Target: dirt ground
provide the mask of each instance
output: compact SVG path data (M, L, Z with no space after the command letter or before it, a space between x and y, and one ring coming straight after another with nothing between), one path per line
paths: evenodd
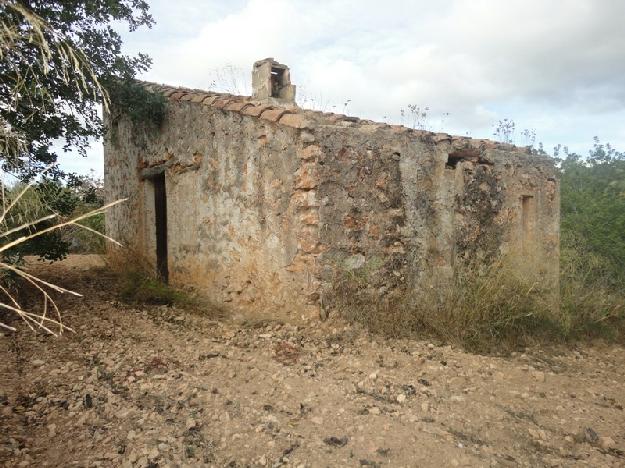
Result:
M479 356L422 341L384 340L335 319L293 325L249 319L219 319L164 306L132 307L117 301L114 276L85 257L77 257L46 268L47 274L85 294L86 298L64 299L65 321L77 331L58 338L26 332L0 336L0 462L7 466L96 466L153 467L198 466L388 467L499 466L625 466L625 350L621 347L598 344L566 349L531 349L506 357Z

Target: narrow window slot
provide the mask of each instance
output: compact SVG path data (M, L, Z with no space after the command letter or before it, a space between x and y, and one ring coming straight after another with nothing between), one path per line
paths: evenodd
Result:
M533 246L535 233L535 200L533 196L527 195L521 196L521 228L522 246L524 252L529 252Z

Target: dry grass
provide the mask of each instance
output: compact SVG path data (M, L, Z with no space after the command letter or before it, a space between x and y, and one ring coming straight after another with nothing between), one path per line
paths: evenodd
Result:
M622 338L625 327L623 312L624 297L622 293L600 287L596 284L583 284L564 275L560 282L561 298L559 305L555 292L557 286L544 284L538 280L532 280L516 262L502 260L494 264L486 271L479 274L473 271L467 271L451 280L439 282L418 292L409 292L381 299L361 288L359 283L347 280L339 282L335 295L339 311L349 320L364 324L370 331L393 337L426 337L462 346L468 350L478 352L504 352L538 342L563 342L585 338Z
M122 301L136 306L145 305L164 305L183 309L189 312L196 313L213 318L222 318L226 316L225 311L205 297L193 290L184 290L164 283L155 275L156 267L144 256L128 247L110 249L107 258L107 267L117 276L119 297Z

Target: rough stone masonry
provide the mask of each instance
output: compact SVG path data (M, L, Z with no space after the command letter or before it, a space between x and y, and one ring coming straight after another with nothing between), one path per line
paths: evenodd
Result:
M146 83L147 87L168 97L167 117L159 129L132 123L129 117L105 115L109 131L105 143L105 182L107 202L128 196L129 201L113 208L106 218L107 234L121 241L172 284L190 286L229 309L285 317L327 313L334 305L332 292L337 282L356 277L381 297L418 291L450 278L462 268L475 268L505 257L522 258L522 268L545 284L557 285L559 256L559 185L552 159L506 144L411 129L336 114L300 109L295 103L295 86L291 85L289 68L269 58L253 64L253 96L245 97Z

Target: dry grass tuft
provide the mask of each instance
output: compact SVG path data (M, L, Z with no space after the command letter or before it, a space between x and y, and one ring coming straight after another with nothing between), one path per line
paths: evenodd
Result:
M502 260L493 264L488 270L479 274L473 271L467 271L448 281L442 281L418 292L406 291L399 295L382 298L374 297L355 282L341 281L334 294L340 313L348 320L364 324L371 332L391 337L426 337L458 345L475 352L500 352L523 347L535 342L562 342L586 338L622 338L625 325L623 311L624 297L622 293L588 284L563 276L560 283L561 299L558 305L557 285L546 285L524 273L524 269L516 262Z

